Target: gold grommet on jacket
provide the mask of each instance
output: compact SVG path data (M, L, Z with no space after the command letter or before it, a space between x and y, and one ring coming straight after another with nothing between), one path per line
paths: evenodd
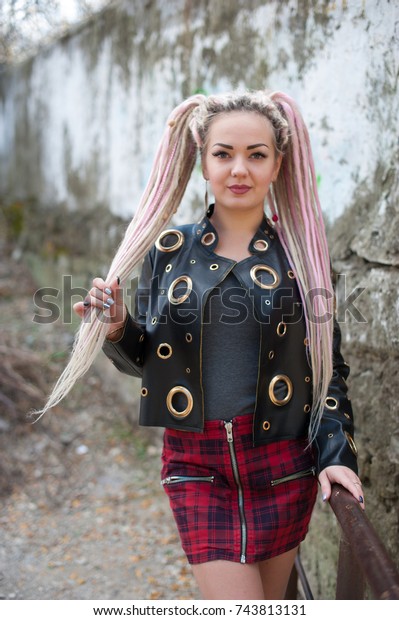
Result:
M201 243L205 246L209 246L213 244L216 240L216 236L215 233L211 232L208 232L204 234L201 239Z
M286 334L287 328L287 324L282 321L278 324L277 329L277 335L281 337L282 337Z
M291 399L293 392L293 386L291 380L286 375L281 374L274 376L269 385L269 397L272 403L278 406L282 406L288 403ZM275 388L278 382L281 382L285 384L287 391L286 395L282 399L278 399L275 394Z
M263 252L267 250L269 246L267 241L263 239L257 239L253 244L253 248L258 251L261 252Z
M250 271L250 276L253 282L261 288L269 290L277 287L280 282L280 278L277 272L271 267L261 264L259 264L252 267ZM266 272L273 277L273 282L270 284L265 284L260 281L257 276L257 271L262 271Z
M174 251L178 249L183 245L184 241L184 236L182 232L176 229L170 229L162 232L157 239L155 243L156 248L160 251L165 252L170 252ZM177 237L177 241L171 246L166 246L161 243L166 237L173 235Z
M167 407L172 416L178 419L183 419L187 417L190 413L193 407L193 398L190 391L186 388L182 386L176 386L170 390L167 396L166 401ZM173 398L178 394L183 394L187 400L187 404L184 410L178 411L173 405Z
M157 351L157 355L162 359L167 359L171 357L172 353L172 348L170 344L168 343L162 343L158 346Z
M355 456L359 455L358 454L358 452L357 447L353 438L347 431L344 431L345 436L350 447L350 448Z
M189 296L192 290L193 283L190 277L185 275L182 275L174 280L170 286L168 292L168 299L171 304L176 305L183 303ZM187 292L177 297L174 296L174 290L179 283L185 282L187 288Z
M330 410L336 410L338 407L338 400L333 397L328 396L325 401L325 407Z

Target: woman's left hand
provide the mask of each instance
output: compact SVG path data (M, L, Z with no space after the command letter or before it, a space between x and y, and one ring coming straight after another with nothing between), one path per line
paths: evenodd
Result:
M362 486L360 479L352 470L344 466L329 466L322 470L318 476L321 487L322 497L323 501L329 500L331 495L331 486L334 482L340 484L350 492L360 504L363 509L365 508Z

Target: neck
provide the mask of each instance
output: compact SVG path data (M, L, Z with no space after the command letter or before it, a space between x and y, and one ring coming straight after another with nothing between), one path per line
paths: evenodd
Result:
M262 221L264 213L263 210L255 209L247 211L243 211L225 210L215 205L215 209L212 218L212 223L219 235L222 234L237 234L244 235L249 234L252 236L256 233Z

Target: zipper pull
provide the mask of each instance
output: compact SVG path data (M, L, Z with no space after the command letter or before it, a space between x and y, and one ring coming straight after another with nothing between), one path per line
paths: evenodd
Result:
M231 421L229 422L224 422L227 435L227 440L229 443L233 443L232 423Z

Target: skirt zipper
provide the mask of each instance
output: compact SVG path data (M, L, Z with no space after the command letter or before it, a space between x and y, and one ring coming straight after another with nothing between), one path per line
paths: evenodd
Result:
M240 562L245 564L246 560L247 532L247 528L245 516L244 505L243 491L239 473L234 444L232 428L233 426L231 421L229 422L224 422L227 438L234 477L238 491L238 503L240 519L241 535L241 553Z
M272 487L276 486L285 482L291 481L305 477L309 475L313 475L314 477L316 469L313 465L311 468L294 473L277 479L271 481L270 483Z
M165 478L161 480L161 485L167 485L179 483L184 482L205 482L214 483L214 476L193 476L175 475L171 476Z

